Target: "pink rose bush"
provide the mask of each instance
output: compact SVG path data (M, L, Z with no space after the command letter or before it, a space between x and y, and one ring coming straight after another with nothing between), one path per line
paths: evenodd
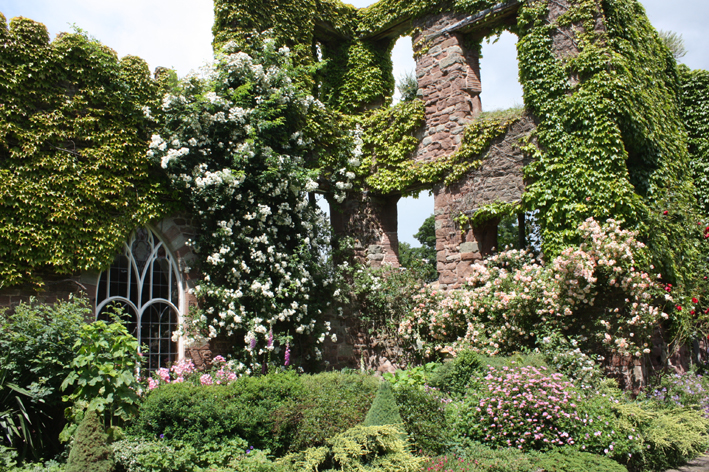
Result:
M226 385L236 380L243 372L245 368L243 364L228 361L222 356L217 356L211 360L212 368L211 370L207 372L198 372L194 364L191 359L183 359L174 364L169 368L161 368L154 372L153 376L148 379L147 390L152 390L164 384L192 381L198 382L202 385Z
M634 233L621 228L615 220L609 220L602 226L593 219L588 219L579 228L583 244L565 250L550 263L545 264L526 251L513 250L498 254L472 267L472 274L460 290L441 292L424 289L418 297L418 306L400 323L399 334L425 359L458 352L466 348L487 355L512 352L523 347L540 347L550 335L576 336L588 345L600 346L604 353L639 357L650 352L650 336L660 320L669 316L660 309L666 301L660 284L639 268L636 259L643 256L644 245L637 241Z
M499 370L490 366L487 375L481 380L481 384L470 397L465 399L459 413L465 420L460 423L464 434L472 439L502 447L513 447L524 450L544 450L559 446L574 445L576 441L570 434L570 428L573 423L582 421L579 415L578 406L583 399L570 382L564 380L560 373L547 373L545 368L526 367L516 368L503 367Z

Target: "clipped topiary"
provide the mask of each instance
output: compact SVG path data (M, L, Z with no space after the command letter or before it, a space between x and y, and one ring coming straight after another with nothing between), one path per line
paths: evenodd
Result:
M381 382L376 396L364 420L364 426L399 425L403 424L392 388L390 382Z
M102 423L96 411L93 410L88 412L77 430L76 436L69 455L65 472L111 472L114 468L114 461L111 449L107 444L108 437L104 430Z

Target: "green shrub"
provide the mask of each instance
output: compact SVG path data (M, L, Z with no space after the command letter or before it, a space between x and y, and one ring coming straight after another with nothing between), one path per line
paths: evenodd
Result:
M217 442L230 437L240 437L256 448L278 451L287 449L290 439L286 434L274 434L275 428L274 411L294 399L303 397L303 385L300 378L293 372L273 373L259 377L244 377L227 386L218 385L206 386L183 383L176 383L163 385L148 393L141 407L140 412L130 431L132 435L144 438L156 438L162 435L165 439L180 440L198 447Z
M647 389L646 397L667 407L691 408L701 412L705 417L709 418L709 378L698 375L692 372L682 374L662 372L659 378L655 379L654 385Z
M71 402L73 416L80 416L85 410L97 412L106 426L121 426L137 413L139 401L138 392L140 386L136 378L136 371L140 364L137 339L130 334L126 326L117 318L111 324L101 320L81 326L80 337L75 344L76 356L71 362L72 370L62 384L62 390L69 390L70 394L63 397L64 401ZM63 433L71 435L72 428L70 424Z
M452 440L451 427L448 423L445 412L445 404L451 400L436 389L428 388L424 389L405 384L394 390L394 393L404 425L414 450L433 455L443 453Z
M397 425L402 425L403 421L399 413L399 410L391 386L388 382L385 381L380 383L377 393L363 423L366 426Z
M112 445L118 471L131 472L197 472L203 468L214 470L221 467L231 467L231 463L239 459L248 451L246 442L238 438L226 438L216 443L209 443L197 448L183 441L162 439L152 440L138 439L118 441Z
M86 415L77 430L76 434L67 463L66 472L112 472L114 466L114 462L111 448L107 444L108 437L104 430L103 424L96 411L90 410Z
M383 375L384 379L391 383L395 390L402 386L412 386L421 388L430 383L431 379L436 375L437 370L441 368L442 364L435 362L430 362L425 364L408 368L404 370L401 369L394 372L393 374L388 372Z
M598 455L585 452L581 452L570 448L562 448L547 452L538 456L534 463L538 467L542 468L546 472L627 472L627 468L609 458Z
M660 471L681 466L690 460L705 452L709 444L707 434L709 427L709 420L703 417L701 412L687 408L671 408L663 409L650 402L644 403L633 402L613 405L613 409L620 422L627 423L626 429L636 430L642 445L637 452L627 459L629 470L645 470Z
M362 422L371 406L377 391L379 381L374 377L357 373L329 372L312 375L301 376L303 387L299 396L294 397L275 412L276 428L273 433L284 439L282 443L292 452L323 445L330 438ZM271 449L275 454L280 454L283 449Z
M429 384L431 386L452 394L463 395L466 391L472 376L477 373L483 371L484 365L480 357L472 351L461 351L453 360L443 363L433 374L430 379Z
M512 448L492 449L480 443L468 442L467 447L456 454L448 454L432 458L424 470L431 472L465 472L474 471L497 472L538 472L538 468L534 466L533 461L527 456L518 450ZM580 470L576 472L586 472Z
M331 470L379 472L420 472L424 459L416 457L409 452L406 441L401 438L401 432L393 425L375 426L368 426L358 425L328 440L326 446L307 449L301 452L290 454L277 461L288 470L306 471Z
M0 363L5 381L31 393L32 400L22 398L31 426L31 441L24 441L25 450L20 446L20 456L32 456L36 459L53 456L63 450L58 435L65 423L64 410L67 405L62 400L60 385L71 370L70 366L75 354L73 347L80 336L80 330L91 313L88 300L80 298L73 298L66 301L60 301L54 304L42 304L34 300L20 304L12 311L0 309ZM6 410L6 406L2 403L0 410Z
M252 450L244 454L243 454L229 464L229 472L292 472L289 470L284 469L281 465L270 460L264 451Z

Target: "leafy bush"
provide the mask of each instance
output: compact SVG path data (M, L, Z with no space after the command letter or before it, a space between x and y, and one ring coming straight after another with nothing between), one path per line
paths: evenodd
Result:
M626 467L606 457L601 456L585 452L581 452L571 448L562 448L547 452L538 456L534 462L535 466L542 468L546 472L628 472Z
M690 460L705 452L709 445L707 434L709 427L709 421L698 411L686 408L676 408L660 409L651 402L647 403L629 402L616 404L613 409L619 419L618 424L625 422L630 429L637 432L641 445L636 452L629 457L620 458L616 460L627 463L629 470L645 470L660 471L681 466Z
M300 378L293 372L273 373L259 377L243 377L227 386L209 385L197 385L189 383L173 383L160 386L147 394L131 430L132 435L145 438L156 438L162 435L167 439L183 441L196 447L218 442L226 437L240 437L258 449L285 450L291 439L286 435L274 434L275 426L274 412L280 407L303 395L303 385Z
M425 470L432 472L466 472L470 471L503 472L537 472L539 469L533 465L533 461L517 449L507 448L494 450L480 443L471 442L458 454L448 454L430 459Z
M371 332L395 334L400 322L413 310L416 304L415 296L419 294L425 282L431 277L425 265L421 264L412 264L407 270L387 267L376 268L359 266L351 267L345 266L346 277L352 297L351 301L360 318Z
M22 399L31 425L32 438L19 451L21 456L31 455L36 458L53 456L62 450L58 435L64 424L64 410L67 406L62 400L60 385L71 370L70 365L75 355L74 346L80 335L81 328L91 313L88 300L80 298L73 298L66 301L60 301L54 304L42 304L34 300L20 304L12 311L0 310L0 364L5 384L12 384L29 392L33 400ZM7 399L8 390L3 389L3 398ZM6 411L7 405L2 403L0 410ZM14 407L18 404L12 400Z
M709 383L705 377L691 373L682 374L674 373L666 373L659 378L654 388L650 388L645 396L667 407L691 408L701 412L705 418L709 418Z
M452 429L446 417L445 406L451 400L446 396L433 388L420 388L409 385L403 384L394 390L396 401L404 424L404 428L408 435L414 449L425 454L439 454L445 451L452 440Z
M138 342L117 317L111 324L101 320L81 325L80 338L74 346L77 351L76 356L71 362L72 370L62 384L62 389L73 388L72 392L62 399L73 403L73 413L75 417L85 410L98 412L106 426L120 426L137 413L139 401L138 392L140 386L135 375L139 365ZM70 427L64 434L70 433Z
M363 423L366 426L395 425L402 425L403 421L400 415L396 400L393 394L391 385L385 381L380 383L377 393Z
M328 440L327 445L322 447L310 448L302 452L289 454L278 461L288 470L310 471L327 470L382 472L398 471L403 472L420 472L424 459L412 455L408 450L407 444L401 437L400 431L394 426L389 425L379 426L366 426L358 425Z
M34 439L32 432L32 425L25 404L32 400L33 398L31 393L5 380L7 376L3 368L0 372L0 433L2 436L2 443L5 443L15 448L35 448ZM4 451L5 449L4 444L0 444ZM12 454L16 455L17 453L14 449ZM7 451L12 450L7 447Z
M463 395L466 391L472 376L477 373L483 371L483 362L477 354L471 351L465 350L458 353L454 359L448 362L443 363L433 374L430 379L429 384L431 386L452 394Z
M329 372L301 377L303 388L298 396L294 397L275 412L276 424L275 434L284 438L283 444L291 451L298 451L325 444L326 440L360 423L364 420L376 394L379 381L374 377L357 373ZM275 452L280 452L280 450L271 449Z
M384 379L391 383L395 390L403 386L412 386L421 388L430 383L431 379L435 376L436 371L441 367L441 364L437 362L430 362L423 365L416 366L398 370L393 373L394 374L387 372L383 374Z
M233 461L238 460L250 451L246 442L238 438L224 438L218 442L206 444L200 447L195 447L180 440L154 439L136 439L117 441L112 446L118 470L126 472L195 472L206 468L211 469L230 466Z
M95 410L92 410L87 413L76 432L76 436L72 445L66 468L66 472L112 472L114 465L112 450L107 444L108 437L104 430L103 422Z

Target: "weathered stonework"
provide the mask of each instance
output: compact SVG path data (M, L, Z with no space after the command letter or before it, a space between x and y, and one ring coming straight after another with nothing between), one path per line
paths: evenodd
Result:
M331 222L335 235L342 237L347 236L354 238L354 247L356 259L373 267L388 265L394 267L399 267L398 254L397 211L398 196L388 196L384 197L374 196L368 193L357 195L349 195L341 204L330 202L330 214Z
M447 13L423 19L415 23L417 33L412 38L416 60L416 75L419 87L418 96L424 101L426 113L422 139L414 157L415 160L430 161L453 154L460 144L465 126L482 111L480 97L481 89L478 48L471 49L463 34L441 32L444 28L465 18L465 15Z
M470 266L492 252L497 246L497 220L490 220L484 224L473 228L460 228L453 219L461 214L471 216L481 207L497 202L513 203L520 201L525 186L522 169L532 161L519 148L519 140L529 136L534 129L534 122L530 116L526 115L511 126L507 133L493 142L479 167L451 186L438 186L434 188L434 201L436 228L438 270L440 275L439 283L441 288L456 287L471 274Z

